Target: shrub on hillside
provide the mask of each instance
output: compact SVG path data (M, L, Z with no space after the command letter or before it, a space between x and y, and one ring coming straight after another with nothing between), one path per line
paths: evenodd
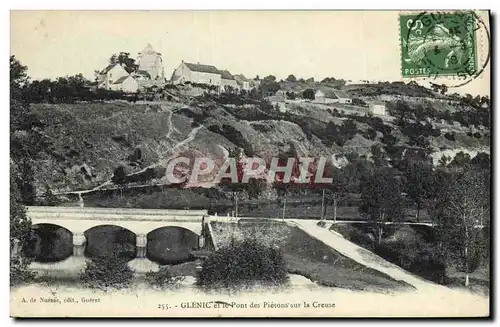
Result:
M370 140L375 140L377 136L377 134L375 130L371 128L368 129L368 130L363 133L363 137Z
M455 141L455 133L453 132L451 133L446 133L445 132L444 137L450 141Z
M236 240L232 239L230 243L224 247L219 249L207 258L202 265L202 269L198 277L197 285L206 288L235 288L250 287L257 284L268 286L276 286L285 285L288 281L285 261L283 255L279 250L269 246L264 245L253 239Z
M147 282L150 286L162 288L167 286L174 286L183 280L184 280L184 276L172 276L168 266L163 266L157 271L151 271L146 273L145 276Z
M29 269L29 261L18 258L14 258L10 260L10 286L13 286L32 281L37 274Z
M87 262L87 266L80 276L80 279L85 286L92 288L98 288L102 289L113 288L124 288L129 286L133 277L133 272L128 265L125 256L119 254L124 252L119 250L122 248L118 246L108 255L104 255L94 258Z

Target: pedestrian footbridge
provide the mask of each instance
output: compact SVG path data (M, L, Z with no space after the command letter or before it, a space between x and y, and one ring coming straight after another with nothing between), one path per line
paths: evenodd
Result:
M106 226L114 226L128 231L130 235L135 235L135 240L137 251L137 257L144 257L151 237L161 229L176 228L189 231L191 243L201 236L204 220L208 215L207 210L176 210L111 208L51 207L29 206L27 210L27 216L31 219L34 230L39 229L45 226L62 227L71 233L73 246L73 256L83 256L90 231Z

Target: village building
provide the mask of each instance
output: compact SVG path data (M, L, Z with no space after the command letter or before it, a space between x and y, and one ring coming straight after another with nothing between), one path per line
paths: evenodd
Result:
M285 102L286 100L286 91L282 90L278 90L277 92L267 94L266 99L272 103L273 105L280 102Z
M350 97L345 91L339 90L333 90L333 91L336 96L338 100L336 101L339 103L347 104L351 104L352 103L352 99Z
M157 52L153 49L152 45L148 43L146 47L139 53L137 58L138 72L141 72L141 75L144 75L145 73L149 74L149 78L153 80L164 80L164 72L163 61L161 53Z
M138 81L142 81L151 80L151 76L147 71L141 70L139 70L134 73L133 74L134 78Z
M322 103L326 104L331 103L337 103L338 99L336 95L333 91L332 89L326 88L321 88L316 91L315 96L314 102L317 103Z
M249 91L250 90L254 87L251 86L251 81L248 79L242 74L236 74L238 75L234 75L234 77L240 89L243 90Z
M238 84L235 78L229 71L225 70L221 72L221 91L227 91L231 89L234 90L238 90L240 89Z
M136 80L135 78L130 75L126 75L128 76L123 76L118 79L112 84L110 86L110 90L119 91L121 91L127 93L135 93L137 92L139 88L139 84Z
M121 78L130 75L120 64L116 63L114 64L110 64L106 67L98 74L97 79L97 87L100 88L111 90L114 82Z
M386 106L385 102L381 101L374 101L369 104L369 112L374 115L378 115L382 116L386 115Z
M222 82L222 78L221 73L216 67L211 65L198 64L189 63L182 61L181 63L174 71L171 78L171 84L185 84L186 82L202 84L212 85L220 87Z

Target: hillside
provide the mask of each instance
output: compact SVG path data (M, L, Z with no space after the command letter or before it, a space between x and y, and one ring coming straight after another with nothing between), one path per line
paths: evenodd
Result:
M158 167L165 167L168 159L181 154L191 156L198 155L221 159L226 151L239 147L249 156L254 155L268 159L288 150L292 144L300 156L322 156L358 154L370 158L372 145L400 147L398 148L415 147L414 130L403 130L392 117L372 118L360 114L365 108L335 104L327 105L308 103L287 103L289 110L285 113L277 111L272 105L262 100L253 100L234 95L222 96L176 97L176 100L150 103L135 103L123 102L60 104L32 104L33 111L43 124L40 131L52 144L35 167L35 179L39 190L43 190L45 185L58 192L91 189L109 181L117 167L123 166L126 173L145 172L148 167L157 170L152 174L133 182L159 184L166 183L161 172L157 173ZM453 137L433 131L425 137L430 151L437 160L445 153L464 151L489 151L489 130L484 130L473 137L468 129L445 124L435 129L449 130Z

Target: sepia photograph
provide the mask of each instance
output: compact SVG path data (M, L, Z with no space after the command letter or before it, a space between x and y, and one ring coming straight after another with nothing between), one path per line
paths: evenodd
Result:
M491 318L492 213L491 98L491 13L487 10L400 10L10 10L10 157L10 316L16 318L98 317L133 318L207 317L438 318Z

